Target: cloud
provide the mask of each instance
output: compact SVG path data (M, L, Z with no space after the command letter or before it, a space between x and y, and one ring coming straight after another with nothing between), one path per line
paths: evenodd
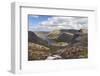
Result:
M37 18L40 16L34 15L33 15L30 17Z
M36 30L34 31L39 30L49 30L62 29L76 29L87 28L88 22L88 18L84 17L50 17L50 19L49 17L47 21L42 21L44 22L38 23L40 24L34 27L31 27L31 30Z

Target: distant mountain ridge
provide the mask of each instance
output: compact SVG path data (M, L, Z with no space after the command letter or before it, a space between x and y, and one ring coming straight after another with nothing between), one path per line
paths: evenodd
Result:
M88 36L84 34L87 34L87 29L82 29L78 30L72 29L62 29L58 30L54 30L49 32L41 31L35 32L29 31L28 36L29 34L28 38L29 36L28 41L31 42L39 44L43 44L47 45L50 44L48 45L53 44L58 44L58 42L62 42L61 43L63 42L70 43L74 44L72 43L80 42L82 38L81 36L86 36L86 37Z

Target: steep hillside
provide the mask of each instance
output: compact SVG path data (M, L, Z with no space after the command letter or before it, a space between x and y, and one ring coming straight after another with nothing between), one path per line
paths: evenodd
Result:
M28 42L30 42L38 44L47 45L49 43L47 41L42 39L39 37L33 32L32 31L28 31Z

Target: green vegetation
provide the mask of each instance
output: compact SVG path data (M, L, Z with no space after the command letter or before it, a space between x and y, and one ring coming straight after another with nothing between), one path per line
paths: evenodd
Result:
M80 56L81 56L85 58L89 57L88 56L88 50L84 50L80 52Z
M51 34L47 36L49 37L47 38L52 39L57 39L59 36L59 34Z
M53 39L54 41L59 42L65 42L65 40L61 39Z
M59 45L62 45L66 42L58 42Z

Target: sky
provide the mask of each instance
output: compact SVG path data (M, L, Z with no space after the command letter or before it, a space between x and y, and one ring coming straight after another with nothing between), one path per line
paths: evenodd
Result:
M88 27L88 18L86 17L71 17L65 16L67 17L63 16L53 16L39 15L29 15L28 18L28 25L29 29L27 30L32 31L50 31L58 29L75 29L79 30L80 29L85 29L83 28L87 29Z

